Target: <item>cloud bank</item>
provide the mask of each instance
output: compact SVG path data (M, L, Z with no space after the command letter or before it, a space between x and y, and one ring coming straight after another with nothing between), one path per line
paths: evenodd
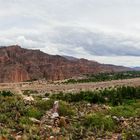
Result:
M15 44L18 44L26 48L39 49L47 53L74 56L79 58L81 57L98 61L102 63L107 63L119 65L132 66L140 66L140 26L139 28L140 20L140 9L139 11L140 1L138 0L122 0L81 0L40 0L42 1L34 0L0 0L0 46Z

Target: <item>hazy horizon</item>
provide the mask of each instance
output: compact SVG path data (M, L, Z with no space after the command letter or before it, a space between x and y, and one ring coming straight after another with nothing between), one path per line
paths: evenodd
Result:
M60 0L62 1L54 0L44 0L40 1L36 0L0 0L1 3L0 8L0 46L6 46L10 45L17 44L25 48L32 49L39 49L44 52L51 54L65 55L80 58L84 58L97 61L101 63L119 65L127 66L132 67L140 67L140 8L140 0L132 0L91 0Z

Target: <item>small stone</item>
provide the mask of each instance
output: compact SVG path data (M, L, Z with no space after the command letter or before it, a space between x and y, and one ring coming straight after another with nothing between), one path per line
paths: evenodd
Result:
M51 119L53 119L59 117L59 114L56 112L52 114Z
M121 122L125 121L125 119L126 118L122 117L120 119Z
M18 135L14 138L17 140L21 140L22 136L20 135Z
M38 120L35 118L29 118L33 123L40 124L40 120Z
M118 135L117 138L117 140L122 140L122 136L120 135Z
M52 113L51 119L52 118L53 119L59 117L58 111L59 107L59 101L55 101L53 106Z
M55 135L56 134L60 133L60 128L58 127L54 127L53 129L52 127L52 131Z
M89 103L86 105L89 107L92 105Z
M54 136L50 136L50 139L54 139L55 137Z
M124 128L125 126L126 128L129 124L125 121L123 123Z
M79 113L79 117L84 117L84 112L80 112L79 110L78 115Z
M115 120L119 122L120 121L118 117L116 116L111 117Z
M52 126L50 125L46 125L46 128L50 128L51 130Z
M30 101L28 102L34 101L34 98L31 96L24 96L23 99L25 101Z
M42 100L43 100L47 101L51 99L49 98L42 98Z

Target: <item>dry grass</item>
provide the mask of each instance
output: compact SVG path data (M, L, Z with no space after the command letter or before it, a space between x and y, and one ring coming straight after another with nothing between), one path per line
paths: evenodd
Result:
M140 86L140 78L133 78L135 79L118 80L109 81L103 82L80 83L74 84L55 84L57 83L52 84L45 82L36 82L14 83L1 83L0 86L0 90L8 90L12 91L16 93L20 93L21 95L21 91L30 90L38 91L40 93L49 92L47 93L62 92L77 92L83 90L88 90L101 89L110 87L115 87L124 85L129 86L136 86L136 87Z

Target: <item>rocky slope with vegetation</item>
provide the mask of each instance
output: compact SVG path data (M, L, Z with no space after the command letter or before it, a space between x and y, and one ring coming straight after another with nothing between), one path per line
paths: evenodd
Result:
M95 140L114 140L118 139L129 140L136 140L140 139L140 87L135 87L121 86L123 87L118 87L102 89L97 89L93 91L83 91L76 93L67 93L49 94L47 93L43 95L37 94L32 91L26 91L21 95L17 95L7 91L2 91L0 94L0 140L26 140L30 139L41 140L56 140L54 139L63 140Z

